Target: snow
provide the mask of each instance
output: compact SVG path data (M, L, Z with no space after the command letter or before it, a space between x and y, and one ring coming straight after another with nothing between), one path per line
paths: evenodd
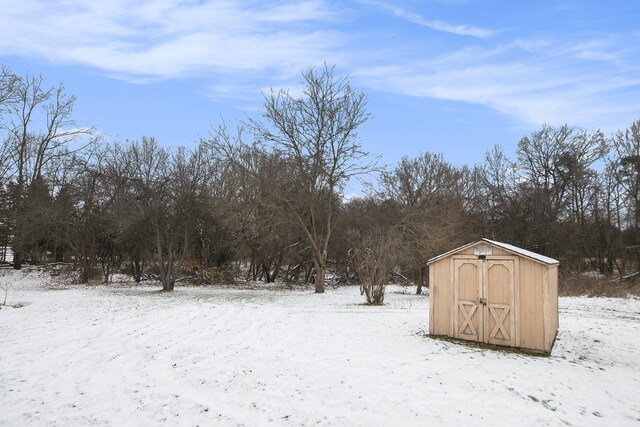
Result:
M167 295L147 286L90 287L53 285L45 275L16 273L6 303L25 304L22 308L0 308L0 425L232 425L307 425L368 426L481 425L637 425L640 421L640 339L640 299L560 298L560 333L550 358L476 347L428 337L428 298L394 287L388 291L384 306L366 307L356 287L329 289L322 295L300 290L286 291L182 287Z
M559 264L559 261L555 259L521 248L517 247L513 245L484 238L482 240L507 250L508 251L519 254L532 259L546 264L551 265Z

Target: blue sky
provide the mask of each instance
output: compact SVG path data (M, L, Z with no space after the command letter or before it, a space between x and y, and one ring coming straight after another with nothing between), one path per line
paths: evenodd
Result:
M123 140L155 135L166 146L192 146L223 118L228 122L255 116L261 105L262 93L271 87L298 90L301 71L310 65L335 64L338 74L350 74L353 85L369 95L368 107L374 118L360 130L361 144L388 164L424 151L442 152L454 164L480 163L487 148L500 143L512 154L519 139L546 123L557 125L564 123L588 129L601 128L607 135L640 118L640 1L528 1L418 0L290 1L128 0L93 1L79 0L0 0L0 62L17 72L43 74L50 85L62 81L78 99L74 115L80 126L93 126L109 138Z

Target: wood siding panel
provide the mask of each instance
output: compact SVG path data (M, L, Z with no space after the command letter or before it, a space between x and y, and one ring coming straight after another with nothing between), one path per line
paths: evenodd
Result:
M530 303L534 298L533 288L531 285L533 273L533 265L525 260L520 259L520 264L519 296L520 295L518 311L519 312L520 328L519 332L520 338L520 345L523 347L528 347L533 340L530 329L525 326L532 323L534 319L534 308Z
M448 257L434 263L429 266L430 272L430 313L429 317L430 321L429 332L434 335L448 335L451 315L450 310L452 294L450 288L450 278L449 270L450 258Z
M535 308L534 307L535 315L535 323L532 325L525 325L525 327L530 327L533 331L534 343L532 349L544 350L545 346L544 339L545 332L544 311L544 290L543 281L545 280L544 276L546 275L546 266L527 260L527 261L532 263L534 267L534 278L533 285L535 289L535 302L534 300Z
M543 337L542 289L542 274L541 270L543 266L538 266L535 262L521 257L520 262L520 275L519 286L520 302L519 311L520 309L519 323L520 343L521 347L532 349L543 349Z
M549 349L549 333L551 328L550 324L549 305L549 272L548 267L544 267L542 274L542 286L543 294L542 292L543 304L543 349L548 352Z
M547 348L550 350L556 337L559 325L558 310L558 266L551 266L548 268L549 280L549 303L550 311L549 309L550 321L550 330L548 336L549 337Z
M435 263L428 267L429 277L428 275L429 285L429 315L428 313L429 324L428 328L431 335L435 335L434 328L435 330L435 322L434 318L435 312L435 304L437 300L435 298L436 290L435 267Z
M521 257L520 264L520 282L519 280L520 292L520 347L536 350L544 350L544 328L543 305L543 276L546 266Z
M449 327L451 320L451 311L450 307L452 298L451 282L450 275L450 268L451 258L442 260L439 264L438 280L441 284L441 291L440 298L438 302L438 314L437 318L438 330L437 335L447 335L449 332Z

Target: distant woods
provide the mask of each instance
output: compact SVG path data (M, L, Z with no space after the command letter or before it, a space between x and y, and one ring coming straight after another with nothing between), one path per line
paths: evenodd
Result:
M0 76L0 256L12 248L15 264L62 262L74 265L81 281L106 280L115 272L131 275L137 282L152 276L168 291L181 279L205 283L238 279L314 283L316 292L323 292L326 283L360 283L369 303L383 302L380 288L389 280L413 282L420 293L427 280L426 261L435 255L481 237L489 237L561 259L564 273L589 271L624 276L640 270L640 120L611 136L566 126L546 126L519 141L515 158L510 158L499 145L489 150L478 165L456 166L434 152L403 158L398 164L382 169L360 143L357 130L369 119L365 94L352 88L348 78L336 76L330 67L307 69L302 75L304 91L299 95L283 90L266 94L261 120L251 120L233 129L223 123L192 148L167 149L151 136L135 141L117 142L102 140L93 129L78 127L73 119L74 96L67 94L63 85L49 87L41 76L18 76L3 67ZM366 196L345 200L346 184L356 176L373 180Z

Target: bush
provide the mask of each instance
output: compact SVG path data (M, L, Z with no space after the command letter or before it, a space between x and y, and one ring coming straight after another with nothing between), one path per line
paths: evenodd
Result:
M367 304L380 305L384 303L385 288L388 282L389 274L394 264L397 240L391 232L371 232L360 238L352 249L353 259L358 278L360 285L361 294L366 296Z

